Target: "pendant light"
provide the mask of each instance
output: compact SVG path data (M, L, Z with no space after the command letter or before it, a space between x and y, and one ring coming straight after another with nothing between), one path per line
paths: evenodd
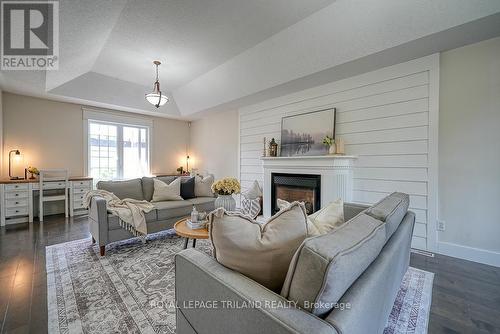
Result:
M161 92L158 74L158 66L162 63L159 61L153 61L153 63L156 67L156 80L154 84L154 88L152 93L146 94L145 99L146 97L146 100L157 108L158 108L163 105L169 101L169 98Z

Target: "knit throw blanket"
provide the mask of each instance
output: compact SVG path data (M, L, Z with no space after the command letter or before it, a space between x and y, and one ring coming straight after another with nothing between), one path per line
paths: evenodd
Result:
M112 193L104 190L92 190L84 194L84 204L88 207L93 197L103 197L106 201L106 207L109 212L119 217L120 226L124 229L131 232L135 236L143 236L147 235L147 226L145 217L145 213L149 212L155 208L150 202L143 200L138 200L126 198L124 199L120 199Z

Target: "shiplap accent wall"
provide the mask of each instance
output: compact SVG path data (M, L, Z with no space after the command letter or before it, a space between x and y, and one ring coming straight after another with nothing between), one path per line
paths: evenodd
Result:
M353 197L355 202L372 204L395 190L410 194L410 207L417 215L412 246L419 249L435 250L436 236L435 228L437 192L437 154L439 55L434 55L422 58L281 97L240 109L240 178L244 189L255 180L263 183L263 172L261 158L263 147L263 137L280 139L281 117L332 107L337 108L337 121L336 136L345 140L346 154L359 156L355 164Z

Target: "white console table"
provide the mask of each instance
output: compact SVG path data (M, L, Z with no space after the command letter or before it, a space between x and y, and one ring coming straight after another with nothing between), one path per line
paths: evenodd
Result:
M273 173L321 175L321 207L339 198L346 202L352 201L353 183L353 163L357 157L344 155L326 155L324 156L309 156L287 157L263 157L262 162L264 173L263 196L264 200L263 205L263 213L266 218L271 216L271 177Z
M34 193L39 190L39 181L36 179L28 179L26 180L0 180L0 226L4 226L10 224L25 222L33 222L34 213L33 206ZM83 194L92 189L93 185L92 178L88 177L70 177L68 186L69 204L70 205L69 212L70 216L85 214L89 211L83 205ZM46 187L44 184L44 189L50 190L52 184L54 189L60 189L64 182L58 181L48 181Z

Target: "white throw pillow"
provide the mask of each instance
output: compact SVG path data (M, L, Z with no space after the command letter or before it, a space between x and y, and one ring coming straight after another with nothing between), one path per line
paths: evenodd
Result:
M262 191L258 182L258 181L255 180L250 188L241 194L244 196L244 197L251 200L256 199L262 197Z
M152 199L152 202L167 201L180 200L184 199L180 196L181 178L177 178L170 183L171 184L166 184L166 183L155 178L154 179L154 191Z
M213 197L213 193L211 189L211 187L214 182L214 176L212 175L208 175L203 178L199 176L196 176L195 181L195 196L198 197Z
M283 284L292 258L295 252L307 236L307 220L306 211L302 203L294 202L271 218L267 223L261 224L239 213L227 212L221 207L210 214L209 223L210 239L214 249L214 256L218 262L227 267L239 272L274 291L280 291Z
M313 236L325 234L337 228L344 223L343 201L340 198L328 204L328 205L323 208L308 216L309 236ZM278 208L281 210L288 207L291 204L285 200L277 199Z

